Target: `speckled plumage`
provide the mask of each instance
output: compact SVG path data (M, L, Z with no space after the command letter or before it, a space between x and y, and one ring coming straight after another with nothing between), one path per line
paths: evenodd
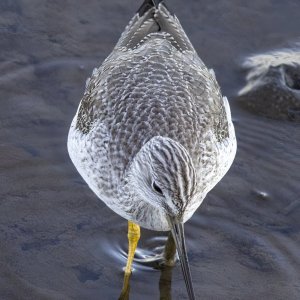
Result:
M147 228L158 230L170 230L169 225L162 210L143 199L129 182L136 166L143 168L143 162L133 163L138 155L145 155L145 161L149 157L144 150L157 151L157 156L165 154L166 160L172 160L173 154L177 163L170 162L170 172L182 172L183 176L173 183L182 182L188 175L194 182L184 212L184 221L190 218L208 192L226 173L233 161L236 149L236 140L227 99L222 96L213 72L208 70L195 51L176 17L170 14L164 5L160 4L156 7L149 8L142 16L136 14L125 30L115 48L99 69L94 70L91 78L87 80L85 92L71 126L68 139L68 149L72 160L81 175L98 197L102 200L113 210L125 218ZM181 155L185 157L182 163L176 159ZM172 197L184 197L177 194L172 190ZM187 191L189 182L183 185Z

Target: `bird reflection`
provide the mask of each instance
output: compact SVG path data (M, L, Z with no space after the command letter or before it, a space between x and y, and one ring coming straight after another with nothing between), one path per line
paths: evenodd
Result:
M173 266L164 266L161 272L159 283L160 299L161 300L171 300L172 298L171 293L172 275Z
M125 273L124 274L123 285L121 293L118 299L121 300L127 300L129 299L130 287L130 278L131 274Z
M160 300L172 300L171 292L172 276L172 272L176 259L176 246L173 237L171 233L169 233L167 241L164 250L162 263L157 266L161 271L160 279L159 282ZM131 274L124 273L123 285L121 293L118 300L129 300L130 290L130 278Z

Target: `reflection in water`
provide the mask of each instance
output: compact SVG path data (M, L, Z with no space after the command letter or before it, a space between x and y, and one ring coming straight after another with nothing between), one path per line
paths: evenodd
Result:
M132 275L125 272L124 273L124 277L122 290L120 295L119 300L127 300L129 299L130 287L130 277Z
M166 265L161 267L161 273L159 282L160 300L171 300L172 298L171 294L172 274L173 266L168 266ZM119 300L129 300L130 290L130 275L132 274L124 273L124 278L123 285L121 293L119 297Z
M172 273L173 267L176 261L176 248L174 240L172 235L170 231L164 250L164 252L162 257L162 261L158 262L157 266L161 271L159 283L160 299L163 300L172 300L171 293ZM130 292L130 274L124 273L123 285L119 300L128 300Z
M170 300L172 299L171 294L172 273L173 267L171 266L164 266L161 271L161 274L159 282L160 298L160 300Z

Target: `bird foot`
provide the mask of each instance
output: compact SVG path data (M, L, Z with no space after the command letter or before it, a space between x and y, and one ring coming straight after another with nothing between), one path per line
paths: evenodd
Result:
M165 255L163 252L162 254L146 257L145 257L141 259L136 258L135 261L145 266L155 269L161 270L165 268L166 267L172 267L175 265L176 261L176 257L166 259Z

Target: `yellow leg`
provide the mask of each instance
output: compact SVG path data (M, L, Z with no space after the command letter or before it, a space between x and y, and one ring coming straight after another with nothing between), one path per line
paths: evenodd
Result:
M125 269L125 273L128 274L132 273L131 272L131 267L135 252L140 236L140 226L128 221L128 238L129 246L128 253L127 264Z
M129 241L128 257L126 266L125 271L123 285L119 300L128 300L129 298L130 286L129 282L130 284L131 267L135 252L140 236L140 226L128 221L128 243Z
M164 253L164 264L169 267L173 266L175 265L176 257L176 249L175 240L174 242L173 236L171 232L169 232L168 238L165 246Z

